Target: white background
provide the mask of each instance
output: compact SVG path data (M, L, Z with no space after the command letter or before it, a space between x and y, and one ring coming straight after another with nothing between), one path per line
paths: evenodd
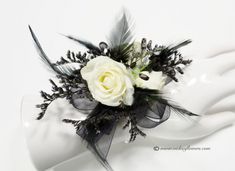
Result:
M32 0L25 0L19 1L15 0L0 0L0 38L0 97L1 101L0 106L0 171L34 171L34 167L31 163L25 143L20 118L20 106L22 97L27 94L34 94L38 92L42 89L49 89L48 78L52 77L41 64L33 45L27 26L29 23L39 38L45 50L52 59L56 59L65 54L67 49L78 49L78 46L62 37L59 33L76 35L98 43L100 40L104 40L118 12L123 7L127 8L135 20L137 38L145 37L150 38L159 43L173 43L180 40L190 38L195 42L183 51L185 55L195 58L213 55L221 51L235 49L235 4L233 0L199 0L195 1L183 0L148 0L142 1L120 0L116 1L106 0L92 1L66 0L62 1L56 0L40 0L36 1ZM156 159L156 170L172 170L175 168L185 170L222 170L231 171L235 170L234 162L235 156L235 127L229 127L200 142L200 146L210 146L212 149L208 152L177 153L169 152L164 152L169 156L162 159L157 159L157 155L153 151L153 154Z

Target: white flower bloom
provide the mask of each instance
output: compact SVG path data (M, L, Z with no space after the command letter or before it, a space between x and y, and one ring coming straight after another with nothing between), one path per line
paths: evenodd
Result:
M132 48L130 55L129 62L127 63L131 64L131 60L132 62L136 62L136 65L139 66L147 65L149 62L149 56L146 49L142 49L141 47L141 43L139 42L134 42ZM133 58L137 59L134 61L132 61Z
M133 45L132 50L133 48L133 53L137 53L141 54L142 52L141 43L139 42L134 42Z
M86 66L81 69L81 74L83 79L87 81L88 87L94 99L98 101L103 104L110 106L117 106L123 103L126 105L132 105L133 101L134 88L130 74L124 65L111 59L111 58L103 56L99 56L89 61Z
M140 78L139 73L138 76L136 76L135 83L137 87L156 90L161 90L165 84L166 78L167 77L162 75L164 74L161 72L157 72L153 71L149 73L148 71L142 71L144 72L140 72L140 74L142 74L146 76L147 76L148 79L145 80L145 79Z

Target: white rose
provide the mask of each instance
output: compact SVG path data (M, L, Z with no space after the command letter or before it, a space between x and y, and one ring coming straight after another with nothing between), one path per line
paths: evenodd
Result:
M164 74L161 72L157 72L153 71L149 73L148 71L143 71L138 74L138 76L136 76L135 81L136 86L142 88L157 90L161 90L165 84L166 78L167 77L162 75ZM144 79L139 76L141 74L145 75L147 79Z
M87 81L88 87L94 99L98 101L103 104L110 106L117 106L123 103L126 105L132 105L133 101L134 88L133 85L130 74L129 73L124 65L115 61L108 57L103 56L99 56L89 61L86 66L81 69L81 74L83 79Z

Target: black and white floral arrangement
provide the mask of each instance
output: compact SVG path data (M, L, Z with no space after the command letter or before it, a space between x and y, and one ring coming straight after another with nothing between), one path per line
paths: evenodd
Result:
M163 87L173 81L178 82L177 74L183 74L183 67L190 64L193 60L184 60L178 49L192 42L187 40L175 45L166 46L152 45L152 40L148 41L144 38L139 42L134 40L132 29L133 24L125 12L124 12L113 28L107 42L100 42L98 47L90 42L78 39L71 36L65 36L70 39L84 46L89 50L85 53L75 53L68 50L66 58L61 57L56 63L52 63L43 50L31 27L29 26L30 31L36 47L41 58L45 63L56 75L59 80L60 86L51 80L52 90L51 95L41 90L41 95L44 100L42 104L36 106L41 109L41 113L37 117L38 120L42 119L49 104L58 98L65 98L79 111L87 114L87 118L83 120L64 119L63 122L73 124L77 133L87 144L88 149L92 151L107 170L112 170L106 159L117 126L124 122L123 129L129 129L130 137L129 142L135 141L137 135L144 136L143 128L154 128L168 119L172 110L179 114L187 116L197 116L197 115L179 106L165 97L162 91Z

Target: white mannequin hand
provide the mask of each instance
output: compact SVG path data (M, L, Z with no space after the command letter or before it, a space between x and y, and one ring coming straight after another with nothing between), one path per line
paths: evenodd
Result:
M213 58L197 60L194 60L192 64L186 69L185 74L179 77L179 82L172 82L165 87L164 91L168 93L170 98L174 101L184 106L189 110L200 114L204 113L214 104L228 96L235 93L235 82L231 79L233 74L223 74L230 71L235 67L235 52L231 53L222 54Z
M155 137L174 140L185 140L201 138L210 134L234 122L235 120L235 114L231 110L235 106L230 95L235 93L235 83L232 79L235 73L230 72L235 66L235 52L223 54L212 58L202 59L198 61L194 61L190 67L186 69L185 74L180 78L179 83L171 83L166 86L165 90L168 94L169 98L183 106L187 109L201 115L195 123L178 117L174 115L166 122L160 125L154 130L149 130L149 134ZM213 115L208 115L208 113L213 113Z
M39 170L45 170L84 152L86 148L81 142L80 137L75 134L74 129L71 125L61 123L61 120L65 118L72 118L76 116L77 120L85 116L76 111L72 106L65 102L65 100L59 99L51 104L46 113L45 118L39 122L32 118L32 113L38 113L34 106L39 101L32 101L32 99L25 99L23 102L23 107L22 109L24 125L26 129L26 136L34 163ZM182 105L187 109L199 114L203 113L207 113L208 109L216 103L235 92L235 83L230 79L232 74L229 74L222 76L223 73L232 69L235 64L235 53L230 53L209 59L203 59L199 61L195 61L187 70L178 83L172 83L166 86L165 91L169 93L169 97L174 101ZM225 111L219 111L224 113L203 116L195 123L188 121L186 121L172 115L170 119L156 128L157 129L146 130L149 138L153 138L176 139L180 140L201 138L208 135L221 128L230 124L235 120L235 116L233 113ZM115 136L113 142L114 144L124 139L129 133L120 131L119 135Z

